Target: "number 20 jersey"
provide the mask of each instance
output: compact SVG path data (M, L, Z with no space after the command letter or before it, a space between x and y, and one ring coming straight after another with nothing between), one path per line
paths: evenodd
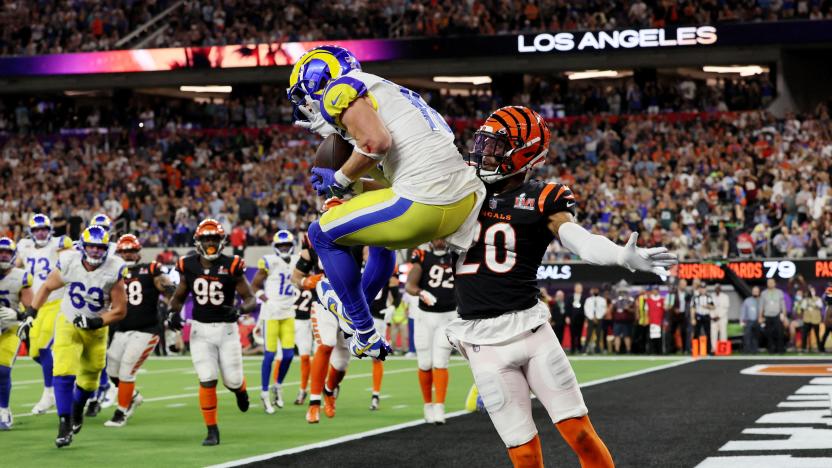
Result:
M482 186L471 168L466 165L454 143L454 135L442 116L428 105L417 93L375 75L358 71L353 71L330 82L324 91L321 108L322 116L331 124L342 129L341 115L357 99L367 97L392 137L392 146L382 161L384 175L398 195L417 202L432 204L446 204L456 202ZM448 184L447 175L460 174L459 178Z
M532 308L538 301L537 269L548 246L555 237L548 228L549 216L558 212L567 211L575 215L575 197L566 185L530 181L508 192L497 194L490 189L478 217L479 226L474 245L458 259L456 266L456 285L458 308L461 319L470 320L496 317L503 314Z
M184 281L193 298L193 319L202 323L232 322L236 320L229 317L228 308L234 305L236 301L236 285L238 278L245 273L245 263L243 259L237 256L230 257L222 254L209 265L208 269L201 264L199 254L193 254L181 258L177 264L177 268L180 274L180 281Z
M118 281L123 279L126 273L126 268L123 260L118 257L108 255L102 264L93 270L87 270L82 261L82 254L75 250L68 250L60 254L58 265L62 279L65 285L64 294L60 307L61 311L70 322L80 315L94 317L106 311L110 304L110 292L112 288Z

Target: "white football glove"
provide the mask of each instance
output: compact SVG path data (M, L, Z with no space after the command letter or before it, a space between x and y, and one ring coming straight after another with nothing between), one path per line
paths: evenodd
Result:
M5 323L13 322L18 320L18 313L12 309L8 307L0 307L0 322Z
M432 306L436 304L437 300L437 298L431 293L427 291L423 290L419 292L419 296L422 302L423 302L428 306Z
M306 105L298 106L298 109L308 120L298 120L294 122L294 125L301 127L318 134L324 139L331 135L338 132L335 128L324 119L320 110L320 103L314 100L307 95L305 97Z
M647 249L637 247L638 232L633 232L628 241L619 254L618 264L628 269L632 272L637 271L651 272L660 276L669 276L669 272L665 269L678 263L678 258L664 247L651 248Z

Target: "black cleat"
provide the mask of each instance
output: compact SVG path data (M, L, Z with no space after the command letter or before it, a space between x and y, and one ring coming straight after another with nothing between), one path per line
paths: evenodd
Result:
M219 431L217 425L212 425L207 427L208 431L206 438L203 440L202 445L205 446L214 446L219 445L220 441L220 436Z
M238 407L241 412L247 412L249 408L250 404L248 392L244 391L235 391L236 402Z
M377 395L372 395L371 399L371 403L369 408L371 411L375 411L379 409L380 403L380 397Z
M124 412L117 408L112 418L104 424L107 427L122 427L126 424L127 418Z
M57 448L61 448L70 445L72 441L73 437L73 430L71 420L69 417L65 416L59 418L59 431L57 436L55 442Z
M88 405L86 410L85 417L96 417L101 410L101 403L97 400L91 400Z
M72 429L73 434L77 434L81 431L84 420L84 406L77 404L73 404L72 413L71 423Z

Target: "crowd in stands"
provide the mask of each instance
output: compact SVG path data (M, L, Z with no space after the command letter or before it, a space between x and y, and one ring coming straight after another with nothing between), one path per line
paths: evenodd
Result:
M763 21L832 19L832 2L825 0L596 0L578 2L563 0L481 0L464 2L427 0L338 0L323 2L304 0L285 1L247 0L186 0L159 24L166 29L148 46L162 47L223 45L244 43L379 38L431 37L437 36L528 33L543 31L564 31ZM0 15L0 52L4 55L26 55L115 49L118 40L176 2L172 0L75 0L62 2L3 0Z

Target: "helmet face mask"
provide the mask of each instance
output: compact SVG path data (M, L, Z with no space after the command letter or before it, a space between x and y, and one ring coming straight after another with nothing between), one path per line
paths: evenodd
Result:
M83 245L83 249L85 260L88 264L96 266L101 264L105 260L107 253L108 249L108 245L94 244L88 244Z
M37 213L32 216L29 222L28 231L36 247L41 248L47 245L51 239L53 231L50 219L44 214Z
M16 249L16 245L12 239L7 237L0 238L0 270L5 271L13 267L16 257L17 250Z
M201 256L208 260L214 260L218 258L224 246L225 240L225 236L217 234L206 234L208 235L203 235L196 238L196 247Z
M330 81L355 70L361 70L360 64L356 57L348 50L338 46L326 45L313 48L302 55L295 64L291 72L287 96L294 107L296 115L303 115L296 111L299 106L306 105L306 96L318 101L322 99L324 90Z
M125 234L120 237L116 245L116 254L123 259L128 266L132 266L139 262L141 258L140 252L141 250L141 245L135 235L131 234Z
M102 226L94 225L85 229L81 237L81 250L83 261L89 265L96 267L100 265L105 261L109 251L109 234Z
M289 258L293 254L294 250L294 244L282 243L284 244L275 244L274 247L275 253L280 257L285 260Z
M274 235L272 244L275 252L279 257L285 261L289 259L294 252L295 246L295 239L293 234L287 230L280 230Z
M133 249L121 249L116 251L116 254L123 259L128 266L131 266L139 262L141 256L139 250Z

